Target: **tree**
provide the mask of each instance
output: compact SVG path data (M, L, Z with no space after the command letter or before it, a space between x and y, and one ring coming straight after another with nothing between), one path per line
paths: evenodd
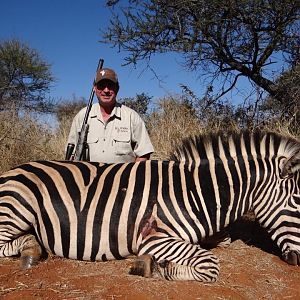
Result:
M292 56L299 52L299 20L300 2L295 0L187 0L128 0L129 5L120 10L114 10L110 25L102 32L103 42L112 44L128 52L126 63L135 65L139 60L150 59L152 54L172 51L182 53L185 60L185 64L188 69L195 70L201 69L211 76L213 84L216 79L223 78L223 84L219 94L220 97L236 86L238 79L244 76L257 85L282 102L286 101L286 89L275 83L274 69L279 62L280 71L276 70L275 75L283 71L280 62L283 58L288 67ZM107 5L115 6L120 1L107 1Z
M275 120L279 120L283 123L285 123L290 132L296 136L300 134L300 64L298 63L292 68L281 75L276 82L278 86L282 87L282 90L286 90L287 101L284 104L273 97L267 97L261 106L261 110L270 114Z
M86 99L73 97L73 99L69 100L62 100L57 104L55 109L54 110L57 119L59 123L63 123L66 119L72 121L75 116L83 107L87 106L87 103Z
M144 117L146 115L148 108L148 106L152 97L144 93L140 93L142 94L137 94L135 98L132 97L128 98L124 98L120 100L120 102L133 109L137 112L142 116Z
M49 64L42 60L38 52L27 45L17 40L10 40L0 43L0 106L2 110L13 104L16 110L26 109L30 109L30 111L46 111L49 109L50 101L46 99L45 95L54 79L51 74Z

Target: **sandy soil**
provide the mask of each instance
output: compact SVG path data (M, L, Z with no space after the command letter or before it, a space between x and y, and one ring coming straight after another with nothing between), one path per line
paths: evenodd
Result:
M300 299L300 267L289 266L279 258L277 249L263 231L251 219L245 219L231 227L233 242L227 249L220 248L212 250L220 258L221 272L220 277L217 283L209 284L194 282L171 282L159 279L148 279L127 274L133 257L122 261L100 262L95 263L89 262L75 261L54 257L50 257L32 269L24 271L19 269L19 260L15 258L0 259L0 299L10 300L45 299L145 299L254 299Z

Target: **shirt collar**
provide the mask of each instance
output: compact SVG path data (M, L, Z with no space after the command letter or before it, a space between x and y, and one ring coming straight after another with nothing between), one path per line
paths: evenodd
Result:
M94 105L93 103L90 113L90 117L93 118L98 117L98 119L102 120L102 117L100 113L100 107L99 103L95 103ZM116 117L120 119L121 119L121 106L123 105L117 102L111 114L111 117Z
M120 105L117 101L116 104L111 114L111 117L116 117L120 119L121 119L121 103Z

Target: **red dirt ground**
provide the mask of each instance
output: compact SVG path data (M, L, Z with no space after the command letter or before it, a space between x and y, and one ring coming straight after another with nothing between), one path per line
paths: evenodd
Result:
M60 299L142 299L223 299L300 299L300 266L290 266L279 258L277 249L261 229L251 220L245 219L230 228L233 239L233 243L227 248L214 249L213 251L220 259L221 273L218 282L211 284L206 284L195 282L171 282L159 279L148 279L127 274L133 257L122 261L100 262L89 262L75 261L54 257L50 257L32 269L24 271L19 269L19 260L15 258L0 259L0 299L10 300L45 299L53 300Z

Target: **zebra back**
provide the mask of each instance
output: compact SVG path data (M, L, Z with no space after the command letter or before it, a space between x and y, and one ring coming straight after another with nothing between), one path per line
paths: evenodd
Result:
M290 173L294 173L300 169L300 142L295 138L282 135L274 132L257 130L253 131L247 130L243 130L240 132L222 132L206 134L189 137L183 140L181 144L176 147L174 151L170 155L170 160L178 162L184 162L189 165L199 166L201 160L207 160L220 158L243 155L243 149L245 154L262 158L272 156L285 157L290 159L282 170L282 175L285 176Z

